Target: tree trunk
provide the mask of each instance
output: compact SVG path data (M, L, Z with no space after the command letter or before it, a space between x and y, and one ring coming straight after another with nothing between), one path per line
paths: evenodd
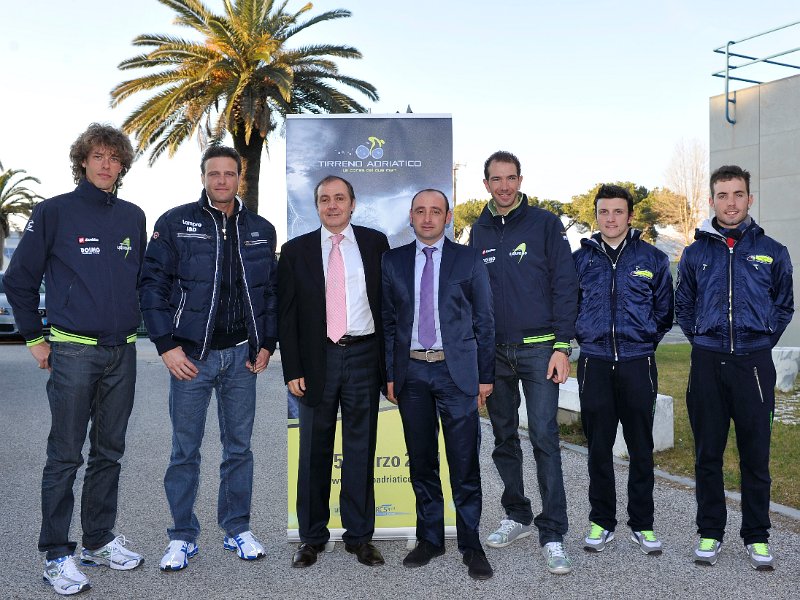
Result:
M5 255L4 253L6 236L3 230L2 226L0 226L0 272L4 271L5 267L4 260L5 262Z
M242 157L242 169L239 187L239 194L248 210L258 214L259 198L259 186L261 157L264 144L264 140L256 130L252 132L249 144L245 142L244 126L240 125L232 135L235 148Z

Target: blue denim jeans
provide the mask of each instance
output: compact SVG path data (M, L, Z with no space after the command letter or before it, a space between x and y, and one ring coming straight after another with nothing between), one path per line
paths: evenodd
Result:
M165 491L175 525L167 530L170 539L196 542L200 532L199 522L193 510L197 494L200 471L200 451L212 390L216 391L220 438L223 447L218 498L218 523L229 537L250 529L249 525L253 479L253 457L250 447L255 411L256 375L247 369L248 347L247 343L221 350L211 350L205 360L192 360L199 372L193 380L181 381L171 376L169 406L173 430L171 458L164 479Z
M505 486L501 501L508 517L525 525L533 523L539 531L540 545L553 541L561 541L568 528L557 420L559 386L546 378L547 369L553 350L548 344L525 345L497 345L496 350L496 369L494 391L486 402L496 442L492 457ZM529 434L537 469L537 477L542 503L542 512L533 519L531 501L525 496L522 466L522 451L518 434L520 398L519 385L521 380L524 393L528 417Z
M91 550L98 549L114 539L113 528L116 520L120 461L124 453L126 430L134 399L136 372L136 344L113 346L93 346L69 342L52 342L50 364L52 369L46 386L52 421L47 443L47 457L42 480L42 523L38 547L50 560L74 553L77 543L68 539L74 504L73 487L77 471L83 463L82 450L90 421L88 462L84 480L81 503L82 545Z

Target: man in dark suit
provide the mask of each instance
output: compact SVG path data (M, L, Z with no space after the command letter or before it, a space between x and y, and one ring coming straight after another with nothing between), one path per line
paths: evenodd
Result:
M372 566L384 564L383 556L371 542L374 530L375 512L373 481L379 394L386 381L382 350L380 259L389 246L385 235L372 229L351 225L350 221L355 205L355 195L351 184L340 177L328 176L315 187L315 199L322 227L289 241L283 246L278 268L279 312L279 340L284 377L290 392L299 398L300 438L297 493L297 512L301 544L293 556L292 567L307 567L313 564L329 539L329 500L337 411L341 408L343 460L341 470L340 514L345 531L342 537L347 551L356 555L360 563Z
M417 239L409 244L387 252L383 259L383 321L386 355L388 399L399 405L410 464L411 479L416 498L418 545L403 559L406 567L421 567L444 552L444 507L438 460L438 419L441 418L456 514L458 546L470 576L476 579L488 579L494 574L481 547L479 532L482 498L479 464L480 435L478 409L492 392L494 377L494 318L488 273L477 250L455 244L444 236L444 228L453 219L447 198L438 190L427 189L417 193L412 200L410 220Z

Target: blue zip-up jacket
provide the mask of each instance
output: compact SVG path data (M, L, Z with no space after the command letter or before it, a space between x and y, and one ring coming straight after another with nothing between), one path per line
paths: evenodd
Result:
M277 338L277 276L275 255L276 235L274 227L264 218L246 209L239 198L237 211L230 218L211 206L204 189L198 201L173 208L159 218L146 251L140 282L140 304L149 335L160 355L180 345L188 356L201 360L207 357L213 332L221 285L224 231L236 226L238 234L237 257L241 266L250 360L254 361L261 347L274 352Z
M117 345L133 340L140 318L136 285L143 258L147 235L144 211L137 206L100 189L83 178L74 191L42 201L34 209L4 277L4 285L20 332L30 345L43 341L42 322L39 312L39 291L43 276L46 284L46 308L53 338L90 344Z
M631 228L614 263L604 249L600 232L581 242L581 248L573 253L579 284L579 304L576 325L576 336L582 355L609 361L624 361L653 355L659 342L672 327L674 315L674 300L672 279L667 254L640 239L641 232Z
M554 347L568 347L574 335L578 292L577 279L565 230L559 218L553 213L529 205L525 194L520 194L520 204L504 216L494 213L489 202L471 229L469 245L480 250L489 271L494 303L496 338L496 344L549 343Z
M732 248L728 247L725 237L714 228L708 218L695 233L695 241L685 249L679 264L676 294L676 312L679 325L692 344L703 349L739 355L774 347L790 321L794 312L793 297L792 266L787 248L765 234L763 229L752 221Z

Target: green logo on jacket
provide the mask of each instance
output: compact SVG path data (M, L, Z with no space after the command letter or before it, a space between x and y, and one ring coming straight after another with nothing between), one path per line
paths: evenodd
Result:
M125 252L125 258L127 258L131 248L130 238L126 237L122 241L117 247L118 250Z
M518 260L518 265L527 254L526 247L526 243L522 241L515 249L509 253L509 256L515 257L519 257Z

